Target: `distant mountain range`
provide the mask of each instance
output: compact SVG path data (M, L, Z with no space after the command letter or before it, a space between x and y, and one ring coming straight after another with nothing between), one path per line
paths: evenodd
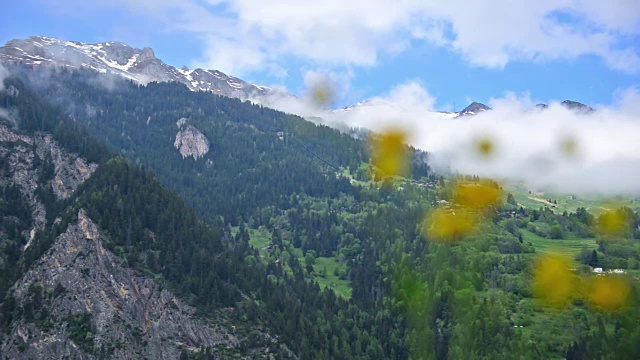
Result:
M36 66L53 66L73 68L88 68L103 73L115 74L142 84L154 81L159 82L176 81L184 84L193 91L210 91L217 94L235 98L247 99L272 95L278 91L267 87L249 83L216 70L196 69L191 71L186 67L179 69L165 63L156 57L153 50L147 47L141 49L135 48L123 43L113 41L95 44L89 44L41 36L33 36L26 39L15 39L7 42L4 46L0 47L0 61L26 64Z
M332 114L356 114L373 116L382 112L388 111L392 112L409 113L410 109L402 107L401 105L385 100L376 98L364 101L339 109L331 111ZM454 112L438 112L434 111L433 114L441 117L445 119L449 119L473 116L488 111L492 111L492 108L484 104L477 102L473 102L460 111ZM566 100L560 103L563 106L579 113L587 114L595 111L593 108L581 103L569 100ZM541 103L534 106L538 109L543 110L550 106Z
M147 47L140 49L115 41L93 44L64 40L42 36L33 36L26 39L16 39L8 41L4 46L0 47L0 62L18 63L35 66L52 66L74 68L89 68L101 73L115 74L138 83L145 84L152 82L166 82L173 81L183 83L193 91L207 91L233 98L257 100L268 106L270 99L294 96L286 92L260 85L252 84L217 70L196 69L191 70L186 67L179 69L165 63L156 57L153 50ZM446 119L472 115L491 110L490 106L477 102L473 102L459 112L440 112ZM333 111L347 113L358 109L383 106L398 106L378 99L371 99ZM590 106L566 99L561 104L570 109L585 113L595 111ZM547 104L537 104L537 108L547 108Z
M491 110L493 109L483 103L473 102L461 111L456 113L458 117L459 116L475 115L482 112ZM595 110L587 105L583 104L579 102L568 100L564 100L566 101L561 102L561 105L569 109L582 113L589 113L595 111ZM541 109L548 109L548 104L540 103L536 104L536 108Z

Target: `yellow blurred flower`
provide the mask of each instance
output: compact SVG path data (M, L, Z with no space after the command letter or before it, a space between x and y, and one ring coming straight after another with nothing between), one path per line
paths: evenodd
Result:
M454 211L447 208L437 208L430 213L426 218L423 224L423 234L427 239L438 242L448 242L460 240L465 235L471 232L477 224L477 219L475 215L468 211L460 209Z
M629 223L625 213L619 210L614 211L610 210L604 213L598 217L597 226L597 230L603 235L622 236L627 231L629 227Z
M496 150L496 145L493 139L487 136L483 136L476 139L474 145L475 152L482 157L487 158L492 157Z
M572 136L566 136L560 140L560 148L563 154L568 157L573 157L577 155L579 150L579 145L577 140Z
M319 81L311 86L309 90L309 97L312 102L317 106L321 107L325 107L331 105L336 99L336 92L333 85L330 81L324 80L326 81Z
M570 301L574 291L574 276L570 269L570 263L569 259L561 255L555 254L543 255L536 261L534 269L533 288L534 295L544 301L546 305L556 307L565 307Z
M409 169L409 149L405 146L406 138L406 133L400 130L390 130L371 138L373 164L377 175L383 178L397 175L402 176L407 174Z
M619 309L626 303L630 290L629 284L624 277L611 275L596 276L591 282L589 289L589 303L605 311L614 311Z
M458 205L476 210L482 210L496 204L500 201L502 191L497 185L486 181L478 182L463 181L457 183L454 189L454 200Z

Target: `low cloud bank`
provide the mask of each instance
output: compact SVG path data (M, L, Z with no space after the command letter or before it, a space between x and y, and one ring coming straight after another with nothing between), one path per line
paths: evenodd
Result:
M408 132L410 145L431 152L431 165L437 170L479 175L501 180L525 181L530 188L578 194L621 195L640 195L640 92L638 88L630 88L617 92L613 97L613 104L587 114L564 107L558 102L550 102L548 109L539 109L528 95L507 94L500 98L493 98L488 104L493 110L474 115L455 118L453 114L434 111L436 100L418 82L407 82L396 87L386 94L349 108L328 112L320 110L297 98L284 98L271 104L275 108L304 116L340 129L361 127L377 131L400 127ZM478 154L476 143L480 139L490 139L495 149L491 157Z

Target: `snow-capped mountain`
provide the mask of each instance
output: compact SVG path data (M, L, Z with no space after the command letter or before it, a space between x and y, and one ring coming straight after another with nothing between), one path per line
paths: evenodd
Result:
M179 69L165 63L156 57L153 50L147 47L139 49L120 42L113 41L95 44L89 44L41 36L33 36L26 39L16 39L8 41L4 46L0 47L0 62L10 62L36 66L50 66L92 69L101 73L115 74L139 83L144 84L154 81L159 82L177 81L184 84L193 91L209 91L216 94L235 98L256 100L266 106L271 106L273 101L295 97L284 91L249 83L216 70L195 69L191 70L185 67ZM405 109L399 104L379 98L374 98L332 111L329 114L374 114L382 112L409 113L411 109ZM454 118L473 115L491 110L491 108L479 102L473 102L460 112L431 112L435 115L445 118ZM565 107L583 113L589 113L595 110L590 107L575 101L566 100L561 103ZM546 104L539 104L535 106L541 109L547 108Z
M331 111L330 114L338 115L341 114L345 116L350 115L365 115L374 116L380 113L403 114L408 114L415 112L396 103L386 100L378 98L362 101L352 105L339 109ZM493 110L492 108L484 104L477 102L473 102L462 110L458 112L428 111L430 114L439 117L449 119L477 115L484 112ZM559 104L573 111L583 114L588 114L596 110L587 105L575 101L565 100ZM544 110L550 107L546 104L540 103L535 105L535 109Z
M409 110L397 103L383 99L379 98L373 98L366 100L338 109L332 110L331 113L344 113L355 112L368 111L372 109L381 109L401 111L407 111Z
M492 110L490 107L481 103L476 102L472 102L472 103L461 111L457 113L457 116L462 116L475 115L481 112Z
M354 114L373 115L381 113L396 114L409 114L415 111L415 109L404 107L400 104L380 98L374 98L363 101L338 109L331 111L331 114ZM460 112L429 111L430 114L436 116L444 118L455 118L462 115L472 115L471 110L473 104L485 105L474 103Z
M269 96L279 91L266 87L248 83L235 77L227 75L219 71L200 69L190 70L185 67L178 69L165 63L156 57L152 49L147 47L141 49L135 48L120 42L109 42L94 44L89 44L41 36L35 36L25 39L15 39L7 42L4 46L0 47L0 62L11 62L37 66L52 66L76 68L88 68L99 72L116 74L142 84L154 81L159 82L177 81L184 84L194 91L208 91L225 96L244 99Z

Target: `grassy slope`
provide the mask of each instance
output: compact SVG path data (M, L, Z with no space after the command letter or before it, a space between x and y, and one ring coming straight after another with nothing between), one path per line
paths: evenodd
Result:
M318 257L314 266L314 271L313 280L317 281L322 288L329 287L339 295L345 298L350 298L352 289L348 280L343 280L333 274L334 268L337 266L344 270L344 266L340 266L337 258L333 257ZM264 258L266 254L262 249L270 243L270 235L267 230L249 229L250 238L249 242L251 246L260 250L261 257ZM305 262L301 249L297 248L293 255L299 258L299 260L303 265ZM326 267L326 277L319 276L321 270ZM232 227L232 236L237 233L239 227Z
M345 298L350 298L352 290L348 280L343 280L334 275L333 271L336 266L339 266L338 260L334 257L318 257L314 266L314 273L319 274L322 269L326 267L326 277L316 276L314 278L319 284L323 288L328 286L336 292ZM339 267L342 269L345 267L341 266Z
M249 241L250 245L257 249L261 250L271 243L270 238L270 234L268 230L264 229L248 229L250 237Z
M529 189L522 184L509 184L504 187L505 192L511 192L518 204L531 209L537 209L547 205L541 201L537 201L531 198L543 200L556 200L554 211L562 213L563 211L574 212L579 207L584 207L595 216L612 207L611 203L615 203L615 207L627 206L635 210L640 209L640 201L632 199L607 199L595 197L573 197L567 194L562 194L544 193L544 195L529 194Z
M573 259L577 255L579 254L583 246L586 246L590 249L596 249L598 247L594 238L578 238L556 239L549 239L541 237L525 229L521 229L524 241L531 242L539 255L541 252L542 254L552 252L565 255Z
M345 298L350 298L352 289L348 280L343 280L333 274L334 267L339 265L338 259L335 257L317 257L314 266L314 273L313 278L322 288L329 287L337 293ZM305 264L305 260L301 248L296 248L295 250L294 256L298 257L299 261L303 264ZM324 267L326 267L326 277L322 278L319 274ZM345 269L345 266L340 266L340 269Z

